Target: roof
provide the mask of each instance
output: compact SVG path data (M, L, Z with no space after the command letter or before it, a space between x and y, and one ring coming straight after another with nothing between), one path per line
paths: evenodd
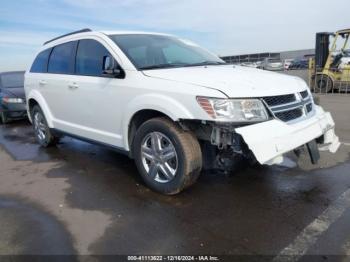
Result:
M142 34L159 35L170 35L168 34L155 32L139 31L98 31L101 33L108 35L117 35L134 34Z

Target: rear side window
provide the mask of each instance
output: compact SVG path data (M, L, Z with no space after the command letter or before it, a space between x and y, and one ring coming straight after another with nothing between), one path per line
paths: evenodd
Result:
M76 59L76 66L75 70L76 74L90 76L101 76L103 71L103 57L109 55L110 55L107 49L100 43L94 40L88 39L80 40L78 45Z
M47 71L47 69L48 59L52 49L50 48L51 49L47 49L39 53L35 59L31 67L30 72L37 73L46 73Z
M48 70L49 73L68 74L73 74L74 72L74 54L77 42L69 42L59 45L55 46L52 51L49 59Z

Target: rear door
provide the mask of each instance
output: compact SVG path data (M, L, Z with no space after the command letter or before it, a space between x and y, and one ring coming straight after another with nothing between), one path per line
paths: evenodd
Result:
M39 81L41 93L44 97L52 114L55 127L67 121L67 116L72 113L72 106L68 103L67 96L69 94L68 90L68 86L74 77L74 63L77 41L73 41L65 43L53 47L48 62L47 73L40 83Z

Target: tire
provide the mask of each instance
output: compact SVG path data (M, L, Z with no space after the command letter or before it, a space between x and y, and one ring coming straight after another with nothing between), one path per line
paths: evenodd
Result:
M327 93L331 92L333 88L333 81L329 76L322 74L318 74L320 75L316 75L314 84L315 90L315 92L322 93L322 92Z
M1 111L0 118L2 124L7 124L8 123L8 119L3 111L2 113Z
M33 124L34 131L36 139L41 146L44 147L49 147L57 144L59 140L59 138L53 135L48 125L45 117L44 114L41 109L38 105L35 105L31 111L31 115Z
M170 120L164 117L150 119L142 124L137 131L134 140L132 147L136 165L142 178L147 185L153 190L166 195L173 195L180 192L194 183L199 176L202 166L202 158L200 146L196 137L190 132L183 130Z

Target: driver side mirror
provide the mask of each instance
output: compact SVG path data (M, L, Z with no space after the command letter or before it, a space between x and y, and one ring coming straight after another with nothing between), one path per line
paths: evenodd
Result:
M123 69L121 68L117 62L112 56L108 55L103 57L103 63L102 67L103 71L103 76L115 78L123 78L125 77L125 73Z

